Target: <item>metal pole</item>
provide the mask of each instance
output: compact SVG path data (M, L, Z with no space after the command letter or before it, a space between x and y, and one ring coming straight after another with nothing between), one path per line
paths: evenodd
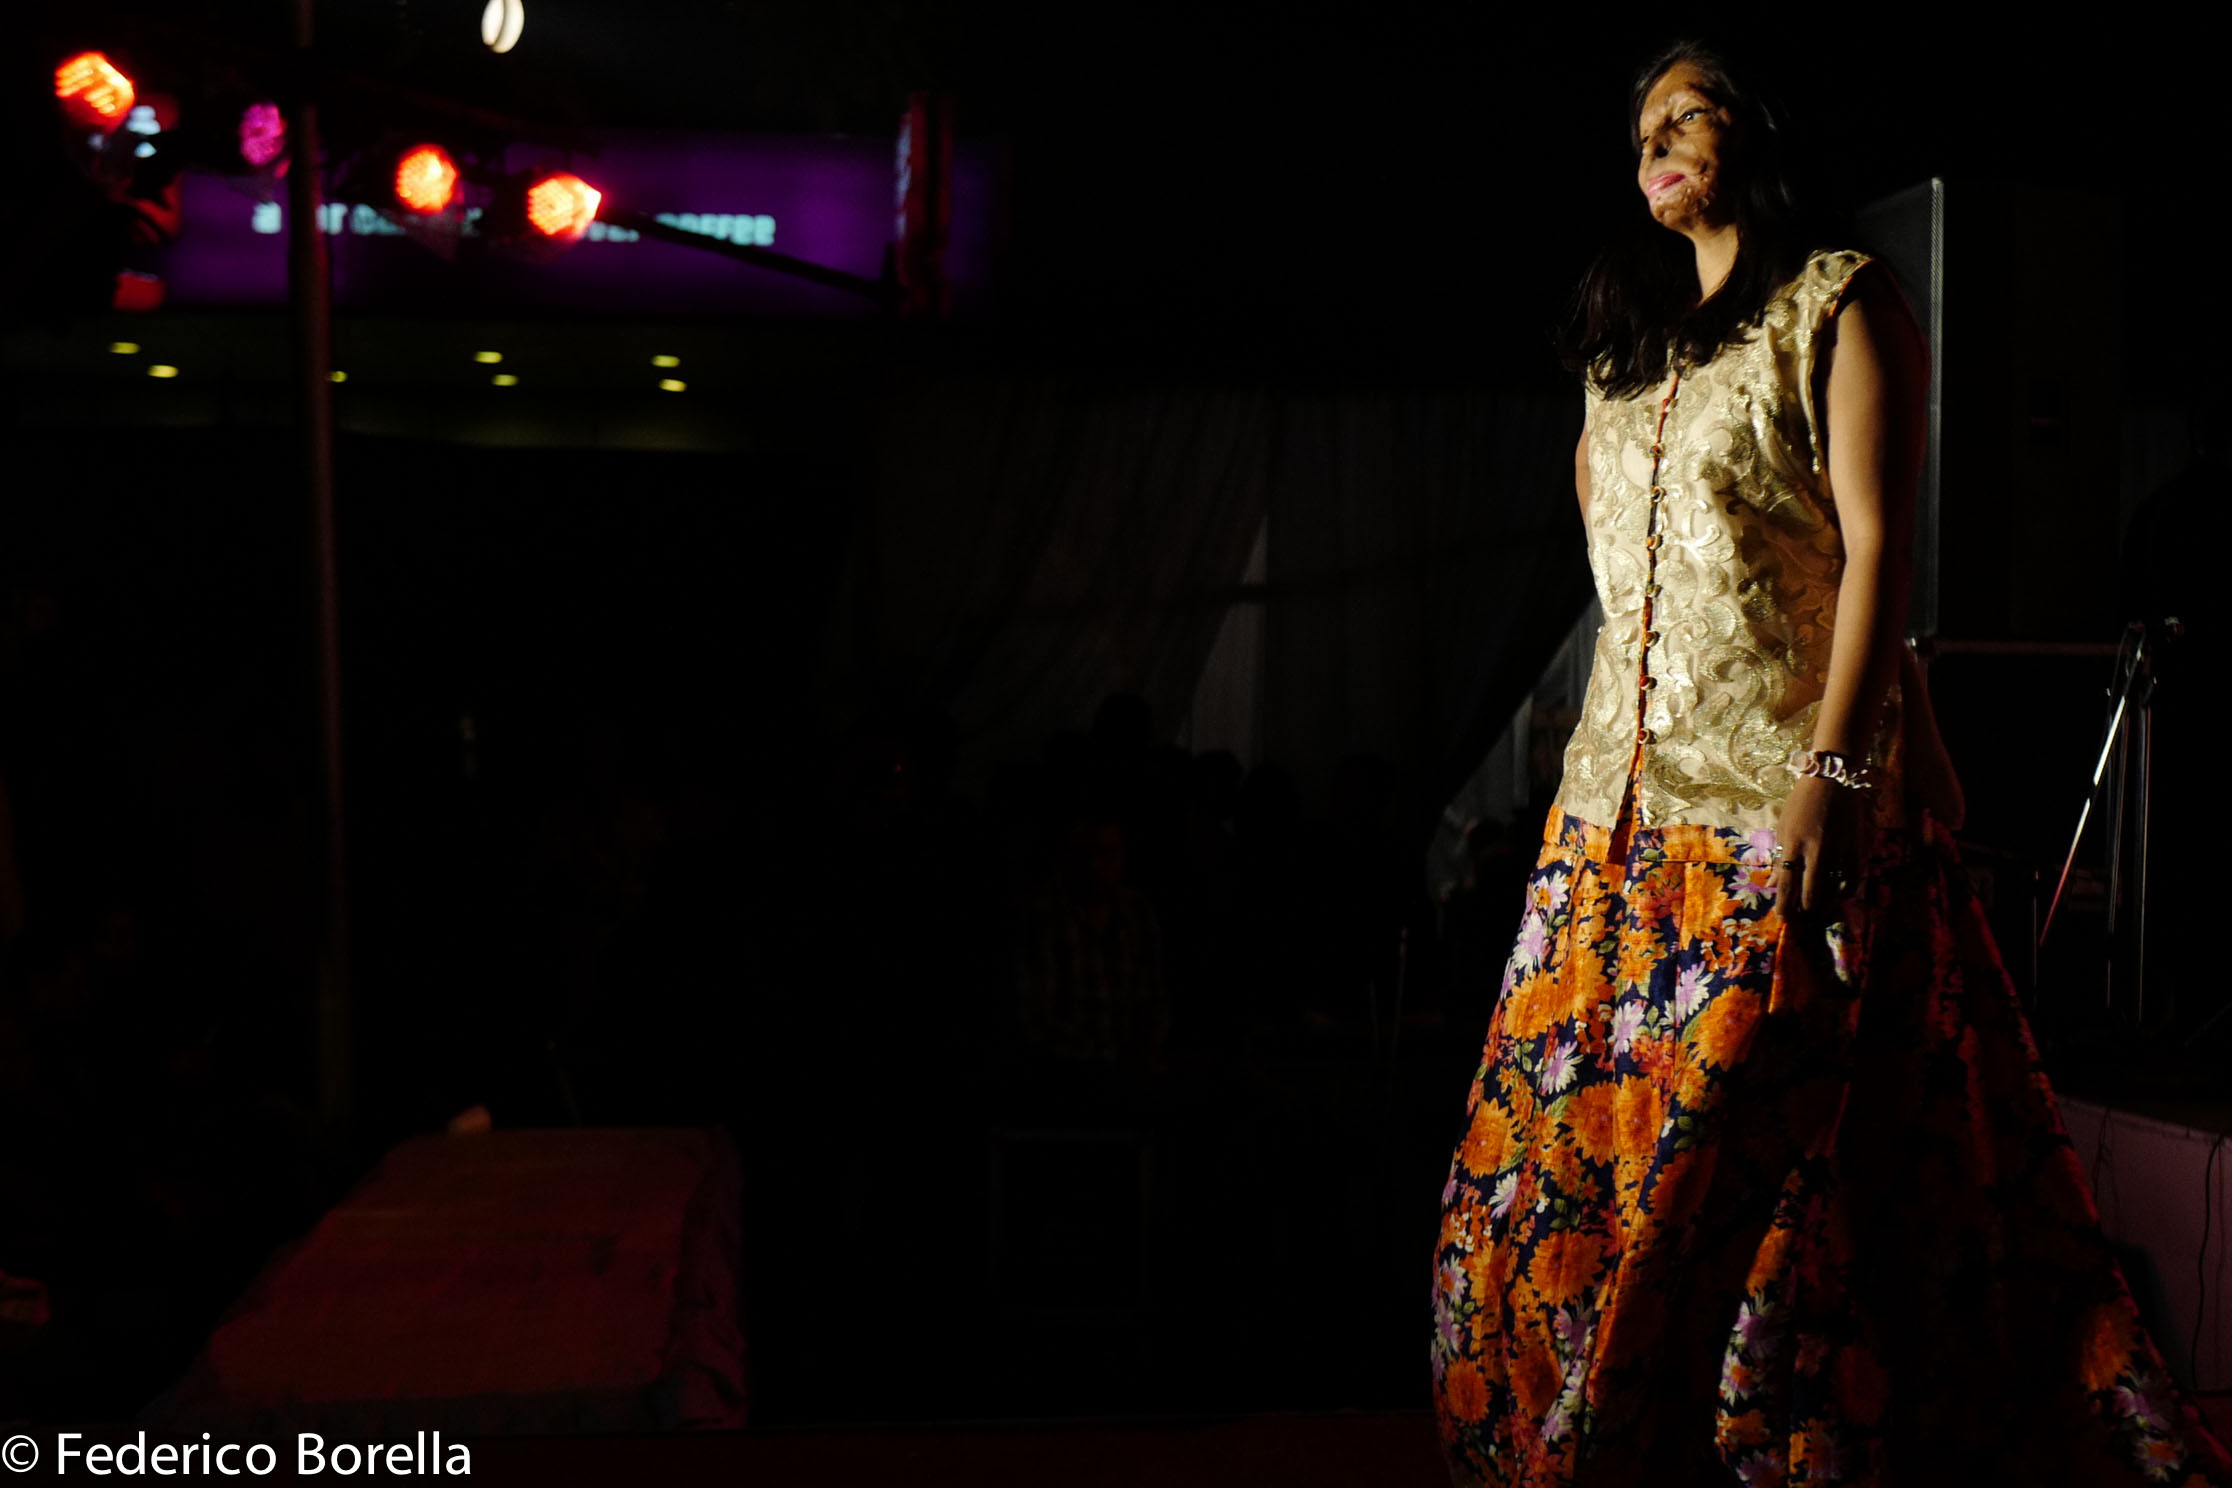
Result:
M2124 846L2128 823L2126 804L2129 778L2131 729L2128 725L2118 735L2104 799L2103 837L2107 854L2105 869L2106 883L2105 928L2112 941L2120 922L2119 910L2123 879ZM2118 716L2128 722L2132 716L2127 709L2121 709Z
M332 425L330 263L323 229L317 64L315 50L315 0L294 0L293 21L296 80L289 131L289 282L307 490L311 512L326 847L326 919L316 972L314 1028L318 1109L330 1127L345 1122L351 1107L348 880L344 823Z
M2066 888L2093 804L2098 797L2109 760L2120 744L2126 713L2131 701L2133 671L2127 670L2119 680L2119 694L2091 780L2091 789L2080 815L2070 848L2037 936L2037 944L2041 946L2050 933L2055 914ZM2131 667L2135 669L2146 657L2146 639L2142 634L2139 652L2132 658ZM2057 649L2057 654L2081 654L2074 651ZM1953 650L1952 646L1941 646L1941 650Z
M2119 908L2124 885L2123 858L2128 822L2126 803L2128 788L2131 731L2129 713L2125 711L2126 727L2118 734L2112 772L2107 790L2103 834L2107 852L2106 871L2105 927L2108 953L2103 965L2103 1008L2112 1012L2119 1000L2117 994Z
M2134 720L2136 755L2136 813L2131 915L2130 920L2134 1022L2143 1026L2146 1018L2146 955L2149 835L2152 745L2151 702L2144 699Z

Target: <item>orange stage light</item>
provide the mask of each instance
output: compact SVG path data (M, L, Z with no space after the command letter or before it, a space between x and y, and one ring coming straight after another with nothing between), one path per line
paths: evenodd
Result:
M436 145L422 145L409 150L398 160L394 181L395 196L403 206L414 212L432 214L445 210L455 198L459 179L457 168L448 153Z
M137 97L132 81L99 52L85 52L67 59L56 68L55 92L69 117L80 126L104 131L112 128L132 109Z
M526 213L529 223L538 231L551 238L578 238L595 217L601 200L601 193L576 176L568 173L558 173L538 179L529 187L526 197Z

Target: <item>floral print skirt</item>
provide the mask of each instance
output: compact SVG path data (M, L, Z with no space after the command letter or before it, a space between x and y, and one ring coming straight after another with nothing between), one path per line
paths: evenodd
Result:
M2206 1430L2147 1334L2107 1242L2018 1002L1945 828L1925 817L1916 830L1880 833L1848 898L1786 924L1769 883L1771 835L1692 826L1603 828L1553 808L1443 1194L1433 1285L1432 1396L1449 1471L1457 1485L1751 1484L2232 1486L2232 1458Z

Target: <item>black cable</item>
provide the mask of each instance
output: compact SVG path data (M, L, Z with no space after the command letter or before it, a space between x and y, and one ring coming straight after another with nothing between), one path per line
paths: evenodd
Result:
M2218 1154L2232 1135L2232 1126L2219 1132L2212 1144L2204 1167L2203 1198L2204 1208L2202 1233L2196 1261L2197 1291L2196 1313L2189 1345L2188 1378L2194 1391L2199 1392L2198 1352L2202 1329L2207 1317L2207 1281L2206 1262L2214 1212L2217 1202L2213 1189L2214 1175Z

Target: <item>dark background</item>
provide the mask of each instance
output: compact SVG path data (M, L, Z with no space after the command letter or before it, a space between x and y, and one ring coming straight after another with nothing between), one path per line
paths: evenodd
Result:
M1594 247L1636 209L1621 119L1630 68L1675 33L1719 38L1769 68L1815 143L1821 184L1855 205L1936 174L1948 181L1944 617L1955 641L2110 644L2146 602L2123 597L2114 555L2140 499L2189 463L2189 416L2216 394L2213 232L2223 172L2209 38L2150 21L2076 35L1731 6L1702 12L1449 6L600 5L532 0L521 51L501 60L464 48L478 5L330 5L327 40L361 66L538 120L604 126L887 134L908 89L950 89L963 136L1006 141L1009 213L993 314L957 326L552 324L458 328L553 343L516 438L445 434L464 388L397 366L378 422L341 407L341 584L356 956L356 1099L346 1121L319 1118L308 991L324 901L309 571L277 318L73 313L57 293L87 253L77 198L51 165L46 71L63 51L123 34L148 53L243 59L275 20L256 8L110 5L52 10L11 47L9 491L1 531L0 755L25 902L6 987L10 1117L0 1268L51 1283L56 1323L8 1359L11 1399L122 1415L174 1376L225 1301L387 1145L482 1102L501 1124L723 1122L746 1156L754 1418L776 1423L1103 1408L1413 1406L1425 1400L1426 1247L1534 825L1489 823L1474 889L1437 906L1420 869L1436 820L1577 614L1587 587L1565 473L1580 406L1545 339ZM1076 708L996 757L953 709L1010 613L927 669L845 632L907 490L931 501L967 471L893 472L891 423L916 387L1027 381L1170 404L1252 389L1283 412L1262 503L1273 535L1268 581L1237 595L1235 564L1196 587L1264 608L1277 677L1255 768L1176 746L1170 711ZM1146 1095L1002 1084L1019 905L1090 872L1069 835L1078 816L1124 838L1124 877L1164 926L1176 1074ZM2032 875L2056 868L2098 738L2106 657L1954 650L1938 689L2004 936L2022 935ZM985 1134L1100 1099L1158 1132L1165 1228L1151 1244L1104 1204L1063 1219L1060 1170L999 1179L1043 1229L993 1234ZM642 395L600 385L591 354L637 333L696 335L691 378L713 400L660 447L570 449L551 429ZM2074 1059L2078 991L2098 985L2100 932L2080 919L2061 948L2068 989L2028 987L2065 1088L2117 1088L2118 1066ZM234 367L213 395L124 376L99 349L166 330ZM1303 433L1344 420L1423 456L1320 483ZM1124 1289L1146 1300L1090 1326L1036 1317L1029 1299ZM1411 1021L1390 1058L1359 987L1391 985L1399 935ZM1000 541L953 523L921 572ZM1496 453L1495 480L1449 474L1468 431ZM1103 1199L1129 1181L1076 1155L1066 1176ZM2156 1057L2196 1019L2117 1043ZM2163 728L2198 737L2172 676ZM2184 676L2210 676L2206 616Z

